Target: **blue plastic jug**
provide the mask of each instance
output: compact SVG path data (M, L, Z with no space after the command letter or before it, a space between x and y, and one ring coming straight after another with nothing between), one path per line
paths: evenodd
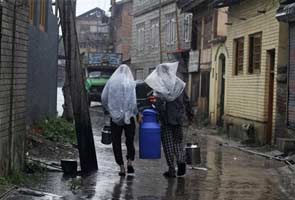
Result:
M157 121L157 117L158 113L153 109L147 109L143 111L143 120L140 129L139 145L139 149L140 159L160 159L161 157L161 132L159 123Z

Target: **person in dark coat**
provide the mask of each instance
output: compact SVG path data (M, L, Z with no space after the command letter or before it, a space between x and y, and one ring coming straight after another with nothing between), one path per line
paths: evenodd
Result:
M184 90L186 84L176 76L177 66L178 68L178 63L168 63L159 65L151 76L146 79L146 83L152 88L154 89L156 98L154 97L150 98L150 99L159 113L159 116L161 124L161 138L166 160L167 161L168 169L163 175L168 178L171 177L182 176L186 174L186 169L185 156L184 145L183 124L186 119L191 122L193 118L193 113L189 101L189 99ZM178 169L176 174L175 161L175 157Z
M175 160L176 157L177 168L178 166L177 176L181 176L185 175L186 171L185 155L184 146L184 141L183 124L185 119L191 122L193 118L193 114L191 108L188 97L184 91L178 98L171 102L166 101L162 99L158 98L155 104L156 108L158 111L161 124L161 138L164 152L168 167L168 171L163 174L166 177L176 177Z

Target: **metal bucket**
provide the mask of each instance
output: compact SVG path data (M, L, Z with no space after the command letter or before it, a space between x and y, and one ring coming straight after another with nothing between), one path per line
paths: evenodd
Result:
M65 175L73 175L77 174L77 162L76 160L68 159L62 159L61 162L61 166L63 171Z
M104 126L101 132L102 132L102 135L101 140L102 144L109 145L112 143L112 139L111 128L110 126Z
M201 164L201 157L200 146L199 148L198 144L192 144L188 143L185 148L186 152L186 161L188 165L192 165L192 166L196 165Z

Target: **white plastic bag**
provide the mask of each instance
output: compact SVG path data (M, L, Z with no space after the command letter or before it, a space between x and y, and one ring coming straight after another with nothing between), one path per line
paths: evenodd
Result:
M135 117L137 113L136 91L135 89L136 85L131 71L127 65L121 65L113 74L106 84L102 93L102 104L105 109L109 112L113 122L119 125L130 124L130 118Z
M169 101L173 101L182 94L186 84L179 78L176 75L179 63L175 62L176 63L165 63L158 65L156 69L145 79L145 82L155 91L155 95L165 99L165 100Z

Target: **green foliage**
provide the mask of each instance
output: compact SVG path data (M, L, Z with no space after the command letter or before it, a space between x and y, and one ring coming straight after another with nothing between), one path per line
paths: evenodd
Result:
M44 167L42 167L40 163L34 162L26 162L25 165L25 173L32 174L41 174L47 171L48 170Z
M45 138L55 142L70 143L76 143L76 138L75 129L74 125L68 122L62 118L54 118L52 119L47 119L41 122L37 125L37 128L41 130L41 132L45 137Z
M82 185L82 179L80 178L75 178L71 180L69 184L70 186L71 191L75 192L76 191L80 189Z
M29 181L24 173L20 171L14 171L10 173L10 175L4 177L0 177L0 185L19 185L23 184L28 181Z
M8 181L6 177L0 177L0 185L7 185L8 183Z

